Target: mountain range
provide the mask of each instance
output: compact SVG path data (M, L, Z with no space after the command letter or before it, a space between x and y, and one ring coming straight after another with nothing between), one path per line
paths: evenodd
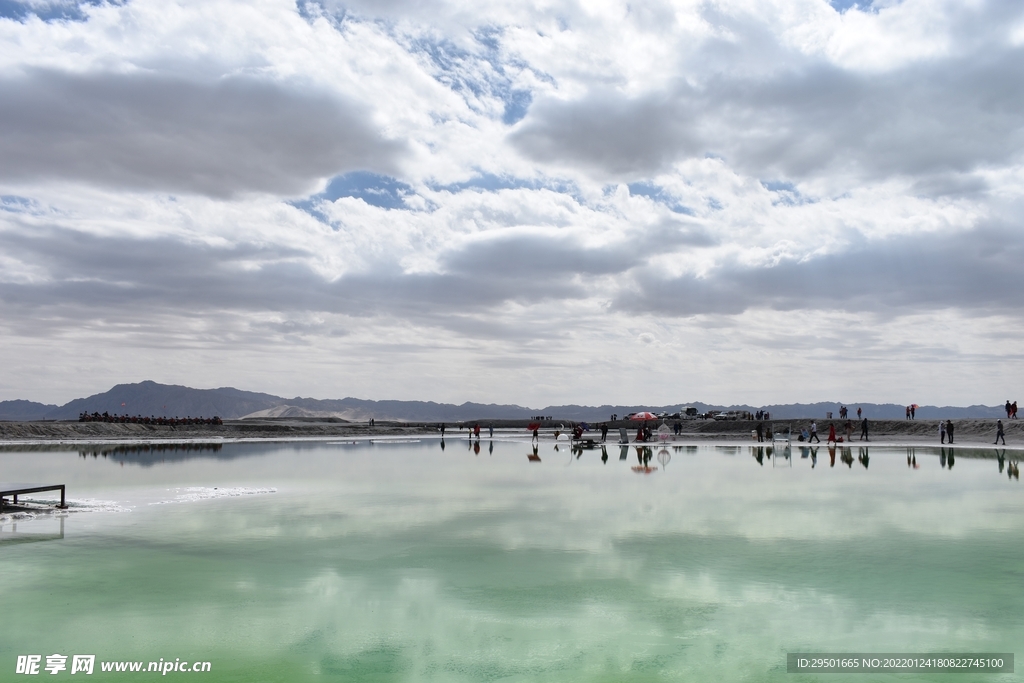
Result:
M433 402L388 400L288 398L231 388L201 389L144 381L138 383L117 385L105 392L73 400L61 406L18 400L0 401L0 420L15 421L53 420L76 420L81 412L165 416L219 416L226 419L290 417L330 417L356 421L370 419L421 422L449 422L496 419L527 419L541 415L563 420L596 421L609 419L611 414L622 416L641 410L675 413L685 406L692 406L702 413L711 410L768 410L775 419L824 418L829 410L838 418L838 402L757 406L743 405L722 406L697 402L682 402L664 406L640 405L606 405L598 406L562 405L532 408L508 404L485 404L468 402L460 405ZM943 406L920 406L916 411L917 419L949 419L1006 417L1002 406L973 405L965 407ZM854 415L859 406L868 419L901 419L906 413L902 404L845 403Z

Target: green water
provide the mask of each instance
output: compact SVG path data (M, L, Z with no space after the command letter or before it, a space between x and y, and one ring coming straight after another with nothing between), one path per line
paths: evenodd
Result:
M952 469L936 449L916 449L918 468L908 467L906 449L870 448L866 468L856 447L831 465L828 449L758 462L751 447L696 446L652 451L651 473L635 472L637 450L584 451L580 457L544 442L533 462L531 444L483 440L478 454L466 440L449 439L443 451L436 440L400 445L231 444L215 451L0 452L0 480L67 482L69 499L95 501L61 521L49 515L0 525L0 680L34 680L14 673L17 655L96 654L96 672L84 680L155 680L159 673L101 673L100 661L209 660L210 673L171 672L161 678L212 681L920 681L1020 681L1016 674L786 674L786 652L1024 652L1024 487L999 471L994 452L957 451ZM39 679L74 680L68 670Z

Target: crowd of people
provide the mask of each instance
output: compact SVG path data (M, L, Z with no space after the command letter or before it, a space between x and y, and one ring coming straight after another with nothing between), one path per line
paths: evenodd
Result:
M170 426L219 425L223 424L222 418L216 416L209 418L188 416L184 418L174 417L164 417L133 415L123 415L93 412L94 413L82 412L79 417L79 422L94 422L124 424L136 424Z

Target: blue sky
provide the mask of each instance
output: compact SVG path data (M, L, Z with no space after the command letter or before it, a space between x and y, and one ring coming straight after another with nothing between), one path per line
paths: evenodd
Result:
M301 1L99 2L0 0L0 351L6 360L0 396L60 403L119 383L148 379L200 387L229 386L292 395L521 403L766 403L835 399L949 404L1000 403L1020 384L1022 316L1016 272L1024 252L1021 203L1024 184L1024 6L1007 0L624 2Z

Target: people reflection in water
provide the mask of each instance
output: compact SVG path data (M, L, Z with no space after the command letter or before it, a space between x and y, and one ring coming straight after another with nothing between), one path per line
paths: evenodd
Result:
M818 448L816 447L811 450L810 458L811 456L811 465L812 469L815 468L817 460L817 452Z
M493 446L493 441L490 441L489 443L489 447L488 451L490 455L493 455L493 451L494 447Z
M848 448L844 448L840 457L841 462L848 465L848 467L852 469L852 465L854 460L852 454L852 449Z
M859 448L859 452L858 461L862 464L865 469L868 469L869 463L869 453L867 447L863 448Z
M1008 473L1008 477L1016 479L1019 481L1019 461L1014 460L1008 465L1007 469Z
M620 445L620 450L619 461L628 460L628 451L629 447L626 445Z
M606 464L608 460L608 455L606 447L602 444L601 451L601 459L604 464Z
M479 455L480 451L480 443L477 439L474 443L473 450L475 454L475 455Z
M908 468L918 469L919 467L916 460L916 449L908 447L907 450L907 462Z
M538 451L539 445L533 445L533 450L532 454L528 454L528 460L531 462L540 462L541 460L539 456Z
M764 447L757 447L753 449L753 455L758 464L763 467L764 461Z
M834 467L836 460L836 445L829 445L828 449L830 460L830 467Z
M1005 450L997 450L996 455L997 453L998 469L1000 474L1004 473L1005 459Z
M944 468L952 469L955 463L954 449L940 448L940 465Z
M445 442L443 438L442 438L440 442L440 445L442 452L445 448Z
M653 456L653 450L649 447L643 446L645 447L635 446L639 465L645 467L647 467Z

